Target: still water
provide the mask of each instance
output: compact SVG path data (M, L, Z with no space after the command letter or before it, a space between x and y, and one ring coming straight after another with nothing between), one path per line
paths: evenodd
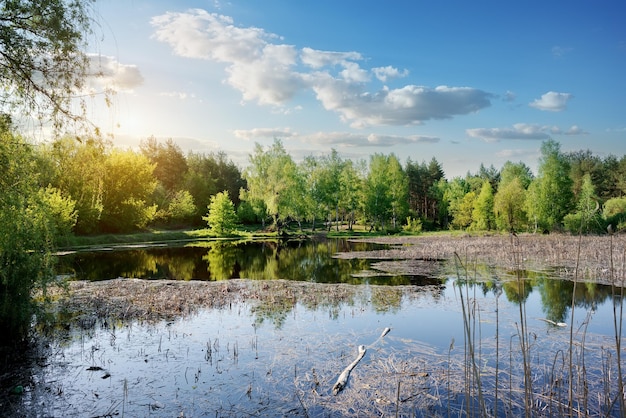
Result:
M584 404L590 416L620 416L613 402L615 382L606 380L607 372L614 374L615 334L612 288L594 284L573 284L541 272L526 272L524 283L498 281L506 273L485 267L471 283L455 275L453 266L443 260L430 275L392 275L376 271L371 260L334 258L338 252L375 250L383 247L334 239L322 242L265 243L197 243L178 248L156 247L79 252L61 256L57 274L90 281L127 277L157 279L220 281L234 278L253 279L251 286L262 286L262 280L277 279L312 283L310 292L331 293L334 286L350 285L351 294L342 300L312 305L294 299L292 303L273 304L270 300L236 300L223 309L203 309L193 315L155 323L138 321L98 324L88 329L73 327L51 343L45 362L33 368L33 383L23 395L22 406L34 416L142 417L147 416L367 416L380 415L417 416L480 415L476 389L465 390L475 385L468 359L469 348L483 379L481 385L489 410L500 416L516 416L524 412L523 375L520 371L520 327L524 325L530 347L528 361L532 364L534 408L550 411L567 401L567 389L562 383L571 338L579 359L584 357L585 368L574 373L592 383L583 389L593 394L575 404ZM352 373L345 391L333 397L331 389L342 369L352 362L361 343L368 352ZM378 338L387 326L392 331L383 338Z
M370 260L364 259L345 260L334 258L335 254L342 252L367 251L386 248L382 245L338 239L313 242L309 241L263 242L197 242L179 247L169 247L164 244L150 247L130 247L102 248L97 251L66 254L60 258L57 274L82 280L103 280L121 277L128 277L148 279L195 280L224 280L238 278L268 280L290 280L320 283L383 284L417 284L428 277L396 276L372 276L365 279L357 277L359 272L369 270Z

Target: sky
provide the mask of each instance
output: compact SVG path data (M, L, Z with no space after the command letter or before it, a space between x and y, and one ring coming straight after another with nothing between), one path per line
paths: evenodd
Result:
M256 143L266 148L278 138L296 162L309 155L328 155L334 148L344 159L367 159L375 153L394 154L402 161L427 162L436 157L448 178L477 172L481 164L499 169L507 160L526 163L535 173L542 141L551 138L559 142L564 152L588 149L600 157L626 155L626 4L623 0L569 1L396 1L342 0L292 1L288 0L224 1L98 0L95 7L98 25L89 46L92 62L102 76L89 83L94 98L89 103L89 118L112 138L115 146L136 148L141 140L153 136L159 140L172 139L185 152L225 152L228 158L244 169ZM103 106L100 94L105 88L116 92L109 107Z

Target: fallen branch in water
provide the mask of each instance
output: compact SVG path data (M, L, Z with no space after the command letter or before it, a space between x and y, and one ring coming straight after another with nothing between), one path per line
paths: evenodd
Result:
M357 357L351 364L346 367L340 375L337 381L333 387L333 394L336 395L346 386L349 376L352 370L364 356L366 352L366 349L364 345L360 345L358 348L359 353Z
M336 383L333 387L333 395L336 395L343 390L347 383L349 376L351 372L354 368L364 356L366 352L366 348L363 344L358 347L358 356L351 364L347 366L339 376ZM388 333L390 332L391 328L385 328L378 339L370 345L370 347L374 345Z
M548 319L542 318L537 318L538 320L543 321L551 325L559 327L566 327L567 325L566 323L560 322L556 322Z

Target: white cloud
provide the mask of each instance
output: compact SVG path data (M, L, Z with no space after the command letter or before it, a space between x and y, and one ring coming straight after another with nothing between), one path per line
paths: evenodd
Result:
M256 27L243 28L235 26L231 18L223 15L211 14L203 10L195 9L184 13L169 12L163 15L154 17L151 22L156 29L154 36L157 40L167 43L172 47L175 54L189 58L210 60L228 64L227 70L228 76L227 83L242 92L244 100L251 101L255 100L261 104L280 105L291 98L302 87L298 74L291 69L296 63L297 53L293 46L281 44L273 44L268 42L278 37Z
M576 125L574 125L565 131L556 126L546 126L531 124L517 123L511 128L479 128L467 129L466 132L470 137L481 139L486 142L497 142L501 140L542 140L549 139L553 135L557 135L561 134L568 135L579 135L587 133Z
M566 106L569 101L573 96L568 93L562 93L551 91L542 95L540 99L537 99L530 103L529 106L545 111L554 111L556 112L565 110Z
M155 28L154 38L170 45L175 54L185 57L226 63L227 83L241 92L245 101L254 101L263 105L284 106L298 91L309 88L315 92L325 109L338 113L341 119L355 127L378 125L415 125L431 119L444 119L477 111L490 105L491 94L473 88L444 86L433 88L409 85L393 90L385 88L377 92L369 92L365 85L370 79L371 71L380 79L407 75L407 70L401 72L390 66L368 70L361 67L357 61L364 60L359 52L320 51L305 47L298 51L294 46L271 43L279 37L254 27L244 28L235 26L232 18L195 9L182 13L168 13L152 18L152 24ZM305 71L299 70L303 63Z
M405 136L391 135L369 134L338 132L318 132L313 134L301 136L301 139L306 142L318 145L325 145L350 147L357 146L372 146L385 147L404 144L429 143L435 143L441 140L436 137L415 135Z
M352 61L357 61L362 60L362 56L357 52L345 52L325 51L317 50L307 47L303 47L301 53L301 61L306 65L314 69L317 69L328 66L343 65L347 62Z
M589 133L583 130L583 129L576 125L572 125L570 128L563 132L566 135L576 135L587 134Z
M384 83L389 79L394 78L401 78L406 76L410 73L405 68L403 71L399 71L397 68L390 66L385 67L376 67L372 69L377 79L378 79Z
M132 92L132 90L142 84L144 80L137 66L124 64L119 63L114 57L98 55L89 55L90 75L87 84L91 92L99 92L105 90Z
M467 87L453 87L441 86L434 88L411 85L396 89L384 88L373 94L357 86L332 77L327 74L322 77L318 77L311 86L326 109L338 112L343 121L349 121L353 127L359 128L376 125L415 125L431 119L447 119L459 115L475 112L490 105L490 94L480 90Z
M291 128L256 128L248 130L236 130L233 132L235 136L242 139L249 140L256 138L286 138L291 137L297 134L289 129Z
M370 81L369 73L361 68L357 63L350 62L344 64L344 69L340 73L343 79L348 82L359 83L364 83Z

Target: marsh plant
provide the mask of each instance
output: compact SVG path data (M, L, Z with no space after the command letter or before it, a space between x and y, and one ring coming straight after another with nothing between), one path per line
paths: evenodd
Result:
M529 328L526 301L528 281L524 276L524 250L516 236L511 236L508 250L515 273L515 279L506 286L515 286L518 294L518 316L515 320L515 332L508 337L509 352L504 354L500 348L503 337L500 332L498 297L502 290L502 284L496 276L488 282L472 268L476 261L471 254L455 255L457 278L455 284L462 310L464 332L463 393L455 393L451 381L449 364L446 383L449 415L451 410L460 415L483 417L488 416L626 416L624 387L622 369L622 343L624 288L615 278L613 245L611 236L610 266L614 337L614 346L587 341L587 328L593 317L593 310L589 310L578 326L575 320L577 287L585 285L578 276L580 264L576 264L573 274L573 284L569 323L543 319L549 326L557 328L569 327L566 347L545 342L546 338ZM480 316L485 307L477 306L476 288L481 280L483 288L491 286L495 295L495 347L491 347L488 354L483 353L482 345L486 343L481 336L481 324L486 320ZM621 253L618 258L625 264L626 255ZM579 240L578 260L582 240ZM448 352L453 349L453 341Z

